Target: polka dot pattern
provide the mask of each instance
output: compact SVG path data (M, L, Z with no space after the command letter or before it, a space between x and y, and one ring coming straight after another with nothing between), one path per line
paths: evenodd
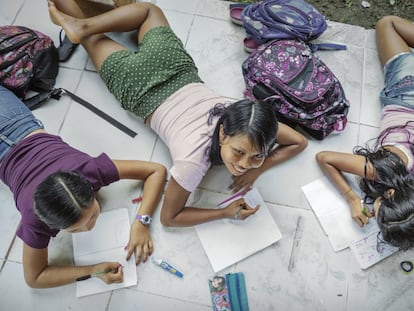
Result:
M149 115L172 94L182 87L190 83L198 82L202 82L198 75L196 67L191 57L186 51L181 41L168 26L161 26L152 29L146 33L141 43L137 52L127 51L119 51L111 54L104 62L101 69L101 77L110 91L117 99L121 104L123 108L132 112L144 119Z

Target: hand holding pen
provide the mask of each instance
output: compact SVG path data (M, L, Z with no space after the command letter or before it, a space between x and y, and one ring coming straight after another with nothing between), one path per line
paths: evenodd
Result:
M354 200L356 201L351 204L351 211L352 217L357 224L361 227L364 227L369 222L369 218L373 216L371 213L370 209L368 208L367 204L364 203L364 201L359 199L360 200Z
M122 283L123 281L123 272L122 268L123 268L121 264L112 262L108 262L104 263L101 263L95 266L95 272L85 275L82 276L77 278L76 281L82 281L87 280L94 277L98 277L99 278L107 284L118 283Z
M241 198L236 200L231 203L225 208L227 211L227 218L230 218L236 220L243 220L256 213L259 208L259 205L257 205L253 208L247 204L243 198Z

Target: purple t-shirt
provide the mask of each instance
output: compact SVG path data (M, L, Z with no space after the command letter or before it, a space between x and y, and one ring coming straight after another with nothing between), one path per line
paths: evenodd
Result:
M102 154L97 157L92 157L70 146L57 136L45 133L41 133L27 137L14 146L1 162L0 169L0 178L12 191L17 208L21 214L21 222L17 230L17 234L25 243L31 247L40 249L47 247L51 237L55 237L59 230L51 229L36 216L34 212L33 201L33 194L36 188L47 176L58 171L71 171L76 172L81 175L89 181L96 192L102 187L119 180L119 174L113 162L106 154Z

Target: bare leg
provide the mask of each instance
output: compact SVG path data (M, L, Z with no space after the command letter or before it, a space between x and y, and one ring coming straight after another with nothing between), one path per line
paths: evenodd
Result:
M130 4L136 2L133 0L114 0L115 6L118 7L124 5Z
M158 26L169 26L168 22L160 8L150 3L141 3L126 5L96 16L86 18L78 6L78 11L71 7L70 12L60 11L61 7L57 8L53 2L49 1L49 14L51 19L54 23L63 27L68 38L75 43L81 43L88 53L98 70L100 70L103 61L111 54L116 51L125 50L126 48L105 36L104 32L122 32L138 30L138 42L140 42L146 33L151 29ZM65 2L73 2L73 0L65 0Z
M410 47L414 47L414 25L412 22L396 16L386 16L379 20L376 25L376 42L380 61L383 67L389 59L398 54L404 52L412 52Z
M78 2L80 0L68 0L70 1L64 0L53 0L53 2L57 8L61 11L72 16L75 16L84 18L88 16L84 9L84 7L81 7Z
M114 9L115 6L102 3L85 0L49 0L54 2L55 6L62 12L66 14L74 17L83 18L90 17L105 13L110 10Z

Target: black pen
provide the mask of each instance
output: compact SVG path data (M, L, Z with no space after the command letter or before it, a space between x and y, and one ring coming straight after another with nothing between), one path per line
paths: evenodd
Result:
M86 280L90 278L95 277L99 275L105 274L110 272L116 272L116 270L114 271L114 269L106 269L103 271L97 272L92 274L86 275L76 278L76 281L81 281Z

